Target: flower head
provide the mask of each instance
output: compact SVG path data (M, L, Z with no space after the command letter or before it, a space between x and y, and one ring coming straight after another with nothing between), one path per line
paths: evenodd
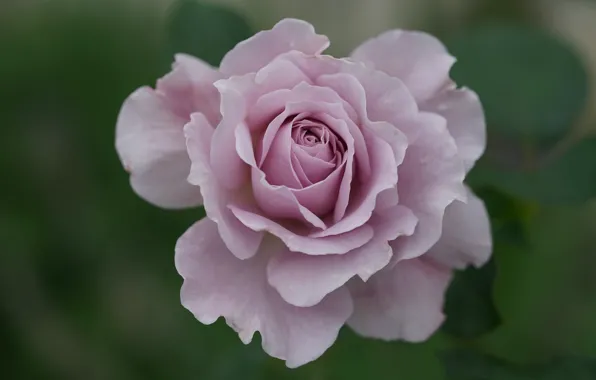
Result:
M466 174L485 149L485 123L481 104L473 91L457 88L448 75L455 60L438 40L424 33L398 30L385 33L359 46L349 58L338 59L322 54L330 43L305 21L287 19L239 44L224 57L218 69L187 55L178 55L172 71L157 83L156 89L140 88L125 101L117 125L117 148L135 191L146 200L161 207L176 208L204 205L207 216L185 232L176 245L176 267L184 279L181 302L202 322L209 325L222 316L246 344L258 330L266 352L294 368L317 358L332 345L344 323L363 336L388 340L401 339L414 342L426 340L443 322L443 297L453 269L486 263L491 252L490 228L484 205L463 183Z

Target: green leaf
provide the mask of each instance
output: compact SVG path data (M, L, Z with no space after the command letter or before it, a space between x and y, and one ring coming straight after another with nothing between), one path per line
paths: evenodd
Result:
M561 155L550 159L537 169L525 172L500 170L481 164L472 175L473 182L478 185L487 185L498 189L513 196L545 204L565 204L582 203L596 197L596 138L588 138L577 143Z
M513 364L481 353L461 349L447 352L441 355L445 368L446 380L590 380L596 378L596 360L582 357L562 357L544 365L522 366Z
M249 25L240 15L226 8L190 0L183 0L175 4L168 23L168 42L170 54L185 53L193 55L217 67L224 55L238 43L248 38L253 34Z
M485 108L489 129L507 136L519 137L525 141L550 140L565 134L575 121L584 106L587 95L587 76L583 66L576 54L567 46L552 36L542 31L519 26L499 25L489 25L468 32L454 39L448 44L451 52L458 58L458 62L454 67L452 75L459 85L465 85L477 91Z
M496 263L492 260L480 268L469 268L462 272L457 273L447 292L446 299L445 312L447 319L442 327L443 331L460 338L469 339L482 335L491 331L501 324L501 319L494 305L492 293L492 287L496 274Z

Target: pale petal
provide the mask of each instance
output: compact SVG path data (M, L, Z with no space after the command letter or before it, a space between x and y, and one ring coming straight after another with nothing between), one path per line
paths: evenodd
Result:
M394 154L390 145L369 131L364 130L368 147L368 152L370 152L371 174L369 181L361 185L357 192L353 191L354 195L350 205L344 217L336 223L324 231L316 232L310 236L317 237L321 237L341 234L345 232L350 231L363 225L369 220L375 208L377 197L382 191L393 188L398 184L398 166L395 160ZM401 149L405 151L408 142L404 138Z
M293 154L297 162L297 165L304 173L309 182L314 183L320 182L326 178L336 169L336 165L319 158L312 156L299 146L295 145L292 148Z
M291 191L295 196L299 203L317 215L322 218L332 211L338 196L339 188L342 178L345 174L345 165L342 165L323 180L305 188L296 190L292 189Z
M269 153L263 162L261 169L266 175L266 180L272 185L285 186L292 189L300 189L302 186L293 168L291 160L291 155L293 143L292 138L292 129L291 122L286 122L279 130L275 136L271 145Z
M264 173L260 169L252 168L252 188L255 200L260 208L268 218L278 218L288 220L295 220L308 223L317 228L324 229L328 227L316 214L300 203L292 191L284 186L273 186L268 182Z
M299 51L309 55L315 55L324 51L329 45L329 39L325 36L316 34L313 26L305 21L293 19L284 19L279 22L270 30L259 32L254 36L240 43L223 57L220 67L220 71L228 75L240 75L251 72L255 72L266 65L279 55L291 51Z
M200 186L205 201L204 205L207 217L217 223L219 229L219 233L230 251L239 258L244 259L254 256L258 249L264 233L254 231L248 228L239 221L228 208L228 204L242 203L243 200L236 198L240 195L231 192L220 186L216 180L209 162L212 137L214 133L213 129L202 114L193 114L191 122L186 125L184 129L187 141L188 153L192 162L190 173L188 179L190 183Z
M163 78L157 82L157 91L164 94L167 102L175 114L189 121L191 113L200 112L204 114L211 125L217 125L221 118L219 109L220 101L219 93L215 87L214 82L223 78L222 74L205 62L197 58L184 54L177 54L173 66L173 70Z
M444 45L436 38L423 32L392 30L384 33L375 38L368 40L357 48L351 55L353 59L364 63L370 67L384 72L399 79L405 83L418 102L426 100L450 83L449 72L455 60L447 51Z
M230 190L236 189L244 185L249 180L250 168L240 157L236 150L236 130L240 124L242 124L246 115L246 104L241 94L226 85L220 81L216 83L221 95L221 107L222 119L214 132L210 152L210 163L213 169L213 174L219 183L224 187Z
M372 275L384 267L389 263L392 253L391 249L387 242L377 239L373 239L363 246L342 255L335 255L315 256L289 251L279 253L270 260L267 270L269 283L276 288L284 300L293 305L303 307L316 305L328 294L339 288L354 276L358 276L365 281Z
M478 97L473 91L464 88L459 90L455 89L448 89L429 100L429 101L420 107L425 110L442 115L447 121L447 127L449 131L454 138L461 158L467 172L471 169L476 161L481 157L485 150L486 146L486 126L484 114L482 106Z
M451 278L451 271L437 264L423 261L419 259L400 261L397 266L390 269L386 269L376 274L366 283L355 279L349 285L354 302L354 312L348 322L349 326L360 335L385 340L405 340L411 342L421 342L429 338L439 327L445 318L442 311L444 300L444 295Z
M116 132L116 147L122 163L125 168L131 175L130 179L132 187L139 196L151 203L164 208L181 208L197 206L201 204L202 200L199 188L188 183L186 179L190 170L190 161L187 154L183 130L186 120L173 112L163 97L150 88L145 87L137 90L125 101L118 117Z
M417 257L427 252L438 240L441 235L445 208L456 199L465 200L466 192L463 183L465 172L454 141L447 130L445 119L435 114L420 113L418 118L406 127L410 130L416 131L416 137L409 145L404 161L399 169L399 180L398 184L399 204L409 208L415 214L419 221L413 236L401 237L391 243L394 250L393 260L409 259Z
M492 239L489 218L483 202L468 188L467 202L456 201L447 207L443 223L443 232L438 242L424 257L429 257L442 264L453 268L462 269L471 264L477 267L484 265L489 259L492 251Z
M375 232L375 239L379 239L387 241L392 241L396 239L400 236L410 236L413 234L418 223L418 219L414 213L408 208L402 205L396 205L391 207L381 209L377 208L368 223L372 226Z
M229 208L238 219L245 225L255 231L266 231L280 238L291 251L314 255L344 254L352 250L360 247L370 241L374 233L372 227L365 225L352 231L346 233L339 236L332 236L321 238L313 238L291 231L278 223L256 213L231 204Z
M257 256L247 260L239 260L227 250L226 246L220 238L215 223L206 218L192 226L179 240L176 246L176 268L184 280L181 293L182 304L203 324L212 324L220 317L224 317L228 325L238 332L240 339L248 345L256 331L261 333L263 349L270 355L286 361L286 365L291 368L300 366L318 358L333 344L341 327L352 312L352 303L347 289L343 288L331 293L315 306L301 308L286 303L266 281L266 259L284 247L271 241L265 242Z

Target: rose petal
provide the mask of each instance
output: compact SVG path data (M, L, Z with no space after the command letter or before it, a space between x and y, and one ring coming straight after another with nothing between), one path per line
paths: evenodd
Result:
M338 196L339 188L340 184L345 172L345 163L335 170L326 178L312 185L302 189L290 190L296 197L299 203L320 217L323 217L327 214L332 211Z
M254 130L256 126L269 123L264 135L261 161L263 160L278 129L289 116L305 113L326 124L347 144L349 140L353 140L356 147L355 151L358 157L359 170L365 178L370 172L370 166L363 136L360 130L349 114L354 111L348 104L331 89L311 85L305 82L301 82L293 88L275 91L264 95L256 102L255 106L251 108L247 123ZM343 120L348 129L336 129L334 120Z
M219 93L215 87L214 82L222 78L222 74L205 62L197 58L184 54L176 54L172 72L171 72L157 82L157 91L164 94L168 104L175 114L189 121L191 113L200 112L204 114L211 125L217 125L221 118L219 110L220 98Z
M242 203L243 200L238 199L239 194L233 194L220 186L214 177L212 169L209 164L211 142L214 131L202 114L193 114L190 122L185 126L184 131L187 141L188 154L192 162L188 182L200 186L205 201L204 205L207 216L218 225L219 233L230 251L239 258L246 259L255 255L263 237L263 233L253 231L240 222L226 206L231 203Z
M296 307L286 303L273 288L268 285L265 278L267 258L281 248L278 244L264 243L258 255L250 260L239 260L230 253L219 236L216 225L208 219L203 219L191 227L179 240L176 246L176 268L185 280L181 292L182 303L201 323L212 324L220 317L224 317L228 325L238 332L240 338L246 345L250 342L255 332L260 331L263 349L271 356L285 360L288 367L294 368L314 360L324 353L335 341L340 329L352 311L352 303L347 289L342 289L330 294L316 306L305 308Z
M291 135L292 131L291 122L287 122L281 128L275 136L268 154L261 167L262 171L266 174L266 180L272 185L285 186L294 189L300 189L302 186L293 168L291 160L291 154L293 143Z
M309 223L315 227L325 229L326 225L318 216L301 204L293 193L286 186L272 186L267 180L265 174L262 170L257 167L253 148L249 130L245 124L241 124L236 131L236 148L238 153L242 160L252 167L252 186L253 194L257 202L264 211L271 217L289 218L301 220Z
M316 34L313 26L305 21L293 19L284 19L279 22L270 30L260 32L248 39L239 43L236 47L226 54L222 60L220 67L221 72L228 75L240 75L251 72L254 72L266 65L279 55L291 51L300 51L306 54L315 55L324 51L329 45L329 39L325 36Z
M342 255L313 256L289 251L281 252L271 259L267 268L267 272L269 283L276 288L284 300L293 305L301 307L309 307L317 304L328 294L341 287L351 278L357 275L365 281L372 275L384 267L389 263L392 253L390 246L385 241L374 239L363 246Z
M210 164L213 169L213 174L219 183L224 187L229 190L237 189L248 181L250 169L239 156L236 150L236 128L243 123L246 112L246 103L240 94L220 81L216 83L221 95L221 107L222 119L214 132L210 152Z
M359 334L368 337L386 340L394 340L401 339L412 342L420 342L429 338L439 327L445 318L442 311L444 295L451 278L451 273L448 269L433 263L426 262L419 259L400 261L397 266L390 269L386 269L376 274L365 284L358 280L350 282L350 289L354 302L354 313L348 321L348 325Z
M328 177L336 168L335 164L323 160L308 154L305 150L295 144L292 148L292 152L296 158L297 163L311 183L316 183L321 181Z
M375 230L375 239L379 239L387 241L392 241L396 239L400 236L410 236L413 234L418 223L418 219L414 213L409 209L401 205L396 205L391 207L382 209L376 209L368 223Z
M131 175L130 179L132 187L139 196L151 203L164 208L181 208L197 206L202 203L200 191L197 187L188 183L186 179L190 169L190 161L186 152L184 136L182 130L186 120L176 115L169 106L164 98L151 89L145 87L137 90L125 101L118 117L116 133L116 147L122 164Z
M400 118L410 118L418 112L418 107L408 88L399 79L391 77L382 72L358 65L350 65L344 64L342 68L345 72L321 76L316 80L316 84L332 88L355 109L361 122L366 124L370 121L393 121Z
M453 89L446 90L422 105L422 109L439 114L447 120L447 127L449 131L454 138L461 158L467 172L471 169L476 161L482 156L486 147L486 126L484 114L482 106L478 97L473 91L464 88L459 90Z
M349 70L349 73L341 73L319 77L316 83L334 89L338 94L352 105L358 114L361 128L367 128L386 141L393 147L396 163L400 166L405 153L403 142L406 138L399 128L401 119L409 119L416 116L418 112L418 107L409 91L403 83L397 79L388 76L383 72L371 70L357 65L346 65L344 70Z
M393 188L397 185L398 181L397 165L392 148L385 142L370 132L365 130L364 132L370 154L370 158L372 173L368 182L361 185L360 191L355 196L344 217L326 230L313 233L311 237L321 237L341 234L359 227L366 223L370 218L375 208L377 197L382 191ZM401 150L405 151L408 142L404 138L401 143L402 147Z
M467 202L456 201L446 208L441 237L435 246L425 255L446 266L459 269L463 269L470 264L480 268L489 260L492 250L492 239L489 218L483 202L468 188Z
M465 172L454 141L447 130L445 119L435 114L420 113L418 118L404 128L417 132L415 139L409 145L404 161L399 169L399 181L398 185L399 203L413 211L419 220L415 233L408 237L401 237L391 243L394 250L393 260L409 259L417 257L427 252L438 240L441 234L445 208L456 199L465 200L466 192L463 183Z
M291 190L284 186L273 186L267 182L265 175L260 169L252 168L252 185L253 193L258 205L267 217L301 221L309 223L314 227L322 229L327 228L326 224L316 215L306 207L301 204Z
M374 231L370 226L366 225L354 230L339 236L332 236L321 238L311 238L289 230L278 223L249 210L231 204L229 208L238 219L246 226L255 231L267 231L281 239L291 251L312 255L343 254L364 245L373 237Z
M361 45L352 53L351 58L364 63L370 67L384 72L399 79L405 83L418 102L427 100L441 89L450 83L449 72L456 59L447 52L443 44L436 38L423 32L419 32L399 30L392 30L384 33L375 38L369 40Z
M296 174L299 179L302 186L305 187L309 186L313 184L308 178L305 173L303 167L302 169L301 164L296 157L296 156L292 151L291 155L292 165L294 170Z

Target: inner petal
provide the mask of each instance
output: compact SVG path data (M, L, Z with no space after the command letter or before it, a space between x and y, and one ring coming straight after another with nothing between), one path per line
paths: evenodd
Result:
M295 117L292 123L292 137L293 143L291 148L293 156L292 162L295 172L303 173L308 181L300 180L304 187L305 182L312 184L324 180L342 161L345 150L345 143L324 123L307 115L302 114Z

